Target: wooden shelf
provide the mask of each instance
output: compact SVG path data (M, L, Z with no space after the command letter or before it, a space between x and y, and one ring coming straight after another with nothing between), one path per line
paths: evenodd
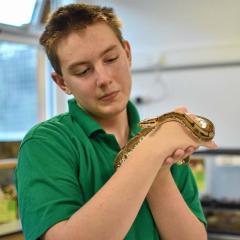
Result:
M16 168L17 160L18 159L12 158L10 159L0 159L0 169L12 169Z

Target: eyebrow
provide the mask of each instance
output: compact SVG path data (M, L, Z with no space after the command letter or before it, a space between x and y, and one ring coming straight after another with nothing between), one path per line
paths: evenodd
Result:
M68 70L70 72L74 70L74 68L80 65L88 64L90 62L86 61L78 61L76 62L75 62L69 65ZM102 56L116 48L117 48L117 45L112 45L110 46L102 52L101 52L99 56L102 57Z

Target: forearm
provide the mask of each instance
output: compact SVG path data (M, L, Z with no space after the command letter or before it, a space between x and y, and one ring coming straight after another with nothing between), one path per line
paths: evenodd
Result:
M128 158L120 168L96 194L69 219L54 226L48 230L43 239L46 240L60 239L58 240L73 239L71 240L80 239L105 239L112 240L123 239L126 235L137 215L142 204L148 193L150 188L162 165L165 159L169 156L178 148L185 148L193 143L192 139L186 135L181 126L177 123L173 122L169 122L164 124L154 135L146 136L134 149L130 154Z
M50 229L45 236L44 239L50 240L55 239L63 240L68 239L102 239L115 240L124 238L129 230L157 174L163 161L166 156L162 157L162 160L157 157L149 157L149 152L145 146L131 153L128 159L101 189L80 209L71 217L66 221L62 222L55 228ZM146 164L146 159L148 159L148 164Z
M161 236L164 240L190 240L195 239L202 240L206 240L207 236L206 231L204 226L191 211L185 202L178 189L171 174L170 169L163 167L159 172L147 196L147 199L158 229Z

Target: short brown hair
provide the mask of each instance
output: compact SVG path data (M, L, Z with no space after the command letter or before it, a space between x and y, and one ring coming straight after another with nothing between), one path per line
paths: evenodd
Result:
M122 45L123 43L123 39L121 31L121 23L119 19L114 12L112 8L97 6L98 5L80 4L69 4L58 9L53 13L48 21L44 31L40 38L40 44L44 47L49 60L56 73L62 75L62 73L59 59L56 52L56 48L59 41L65 37L73 31L85 29L88 26L99 22L103 22L110 26L113 31L116 35Z

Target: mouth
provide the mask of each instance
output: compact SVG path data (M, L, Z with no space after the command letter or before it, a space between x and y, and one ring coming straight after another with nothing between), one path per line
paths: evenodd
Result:
M113 100L116 96L117 98L117 96L119 92L120 91L112 91L112 92L105 94L99 98L100 100L104 101L108 101Z

